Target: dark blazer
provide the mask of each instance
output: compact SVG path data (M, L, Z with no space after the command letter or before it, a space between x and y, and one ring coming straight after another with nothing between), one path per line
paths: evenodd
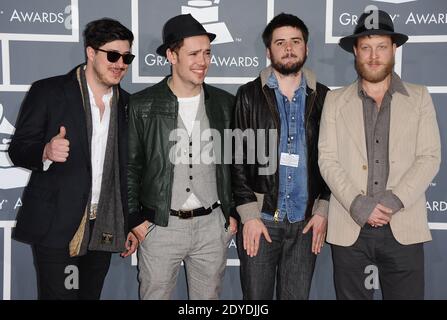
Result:
M91 157L88 142L85 111L75 68L67 74L37 81L31 87L23 103L16 125L16 130L9 148L9 155L14 165L32 170L30 180L24 191L22 199L23 205L18 214L14 236L17 240L55 248L62 248L67 246L78 228L87 204L92 182ZM127 118L126 113L129 94L120 88L118 106L119 110L118 115L119 154L121 193L124 212L125 232L127 234L127 137ZM69 141L69 155L66 162L60 163L53 162L47 171L43 171L42 157L45 144L57 135L61 126L66 127L66 137Z

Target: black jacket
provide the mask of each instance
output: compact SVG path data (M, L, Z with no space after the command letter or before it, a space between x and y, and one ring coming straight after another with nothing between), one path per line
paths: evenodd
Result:
M260 211L273 215L277 208L279 181L279 169L269 175L260 175L258 170L266 167L270 164L261 164L256 157L255 164L247 164L244 153L244 164L233 164L232 169L232 178L235 203L243 221L246 213L252 217L257 215L252 211L256 209L259 216ZM249 128L254 129L265 129L266 137L269 129L278 129L277 143L279 147L280 127L280 122L274 89L269 88L266 83L272 69L268 68L263 70L258 78L240 87L237 94L236 101L234 123L235 128L239 128L243 131ZM308 154L307 160L308 176L308 200L306 212L306 218L311 217L315 199L329 200L330 192L320 173L318 165L318 144L320 117L324 101L328 88L320 83L316 82L314 74L309 69L304 69L307 85L307 92L305 112L305 118L306 138ZM276 149L277 167L279 166L279 157ZM269 150L267 137L265 150ZM256 206L246 205L256 202ZM247 150L246 145L243 152Z
M18 240L56 248L67 247L80 224L87 203L92 181L91 157L88 142L84 108L79 83L76 76L76 68L67 74L37 81L31 87L23 103L16 125L16 130L9 148L9 155L14 165L32 170L30 180L22 195L23 205L18 214L14 237ZM127 176L126 172L127 158L127 127L125 110L130 94L119 88L118 114L119 152L121 194L123 206L125 226L125 232L127 236ZM47 171L43 171L42 157L45 144L59 133L60 126L64 126L66 130L66 137L69 141L70 145L69 155L66 162L61 163L53 162Z

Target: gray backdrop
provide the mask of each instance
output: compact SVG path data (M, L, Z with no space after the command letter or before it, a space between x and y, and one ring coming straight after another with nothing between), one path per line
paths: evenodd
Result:
M39 79L68 72L72 67L84 61L84 54L81 34L86 22L106 16L118 19L133 31L136 39L133 50L137 57L123 82L123 87L132 93L160 80L170 70L166 62L155 54L155 49L161 42L161 27L169 17L185 12L192 12L209 30L218 34L218 43L213 46L213 58L207 81L235 94L239 85L253 79L267 63L260 35L267 22L275 15L283 11L298 15L308 25L310 32L308 67L314 69L320 81L333 88L349 84L356 76L353 66L353 57L336 45L340 36L352 33L356 19L367 5L374 5L392 14L397 31L410 35L408 43L398 52L396 71L407 81L427 85L435 103L442 141L445 146L447 129L445 122L446 116L447 86L445 57L447 53L447 2L442 0L252 0L216 0L202 2L207 6L197 7L197 2L184 0L1 0L0 5L0 245L0 296L4 299L36 299L36 279L30 247L10 238L16 214L21 205L21 194L30 174L23 169L11 167L6 155L8 145L22 100L31 83ZM439 173L429 188L427 206L433 241L426 244L426 298L431 299L447 299L447 240L446 166L444 161ZM115 254L105 284L102 299L138 299L136 258L123 259ZM334 299L330 248L326 246L317 260L311 294L311 299ZM229 249L229 257L222 298L227 299L240 299L239 264L233 240ZM174 296L177 300L186 298L185 278L182 270ZM444 160L445 147L442 154Z

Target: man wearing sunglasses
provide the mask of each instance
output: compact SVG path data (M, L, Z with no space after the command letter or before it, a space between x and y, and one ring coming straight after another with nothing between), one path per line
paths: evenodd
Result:
M127 189L126 184L127 142L126 108L129 94L118 86L134 56L129 52L134 38L132 32L116 20L105 18L88 23L84 31L84 40L86 63L79 65L67 74L38 81L33 84L23 103L9 150L10 157L15 165L32 170L32 175L23 195L23 205L18 215L14 238L32 244L38 276L39 299L99 299L105 278L109 268L112 252L120 252L124 258L135 252L138 242L136 238L130 231L134 226L127 216Z

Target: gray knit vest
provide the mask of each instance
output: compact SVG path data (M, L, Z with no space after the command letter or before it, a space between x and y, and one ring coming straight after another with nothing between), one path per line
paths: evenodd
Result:
M206 114L202 91L201 98L197 112L193 129L191 135L188 140L184 139L187 134L187 130L179 114L177 124L178 129L184 132L183 138L177 137L176 143L177 157L182 153L183 161L174 165L174 175L171 202L171 209L179 210L192 193L197 197L205 208L208 208L218 200L218 196L216 182L216 170L215 163L208 164L210 161L200 161L204 158L209 159L208 155L213 152L212 147L212 139L208 133L206 141L200 141L204 131L210 129L209 120ZM200 146L200 152L198 148L198 143Z

